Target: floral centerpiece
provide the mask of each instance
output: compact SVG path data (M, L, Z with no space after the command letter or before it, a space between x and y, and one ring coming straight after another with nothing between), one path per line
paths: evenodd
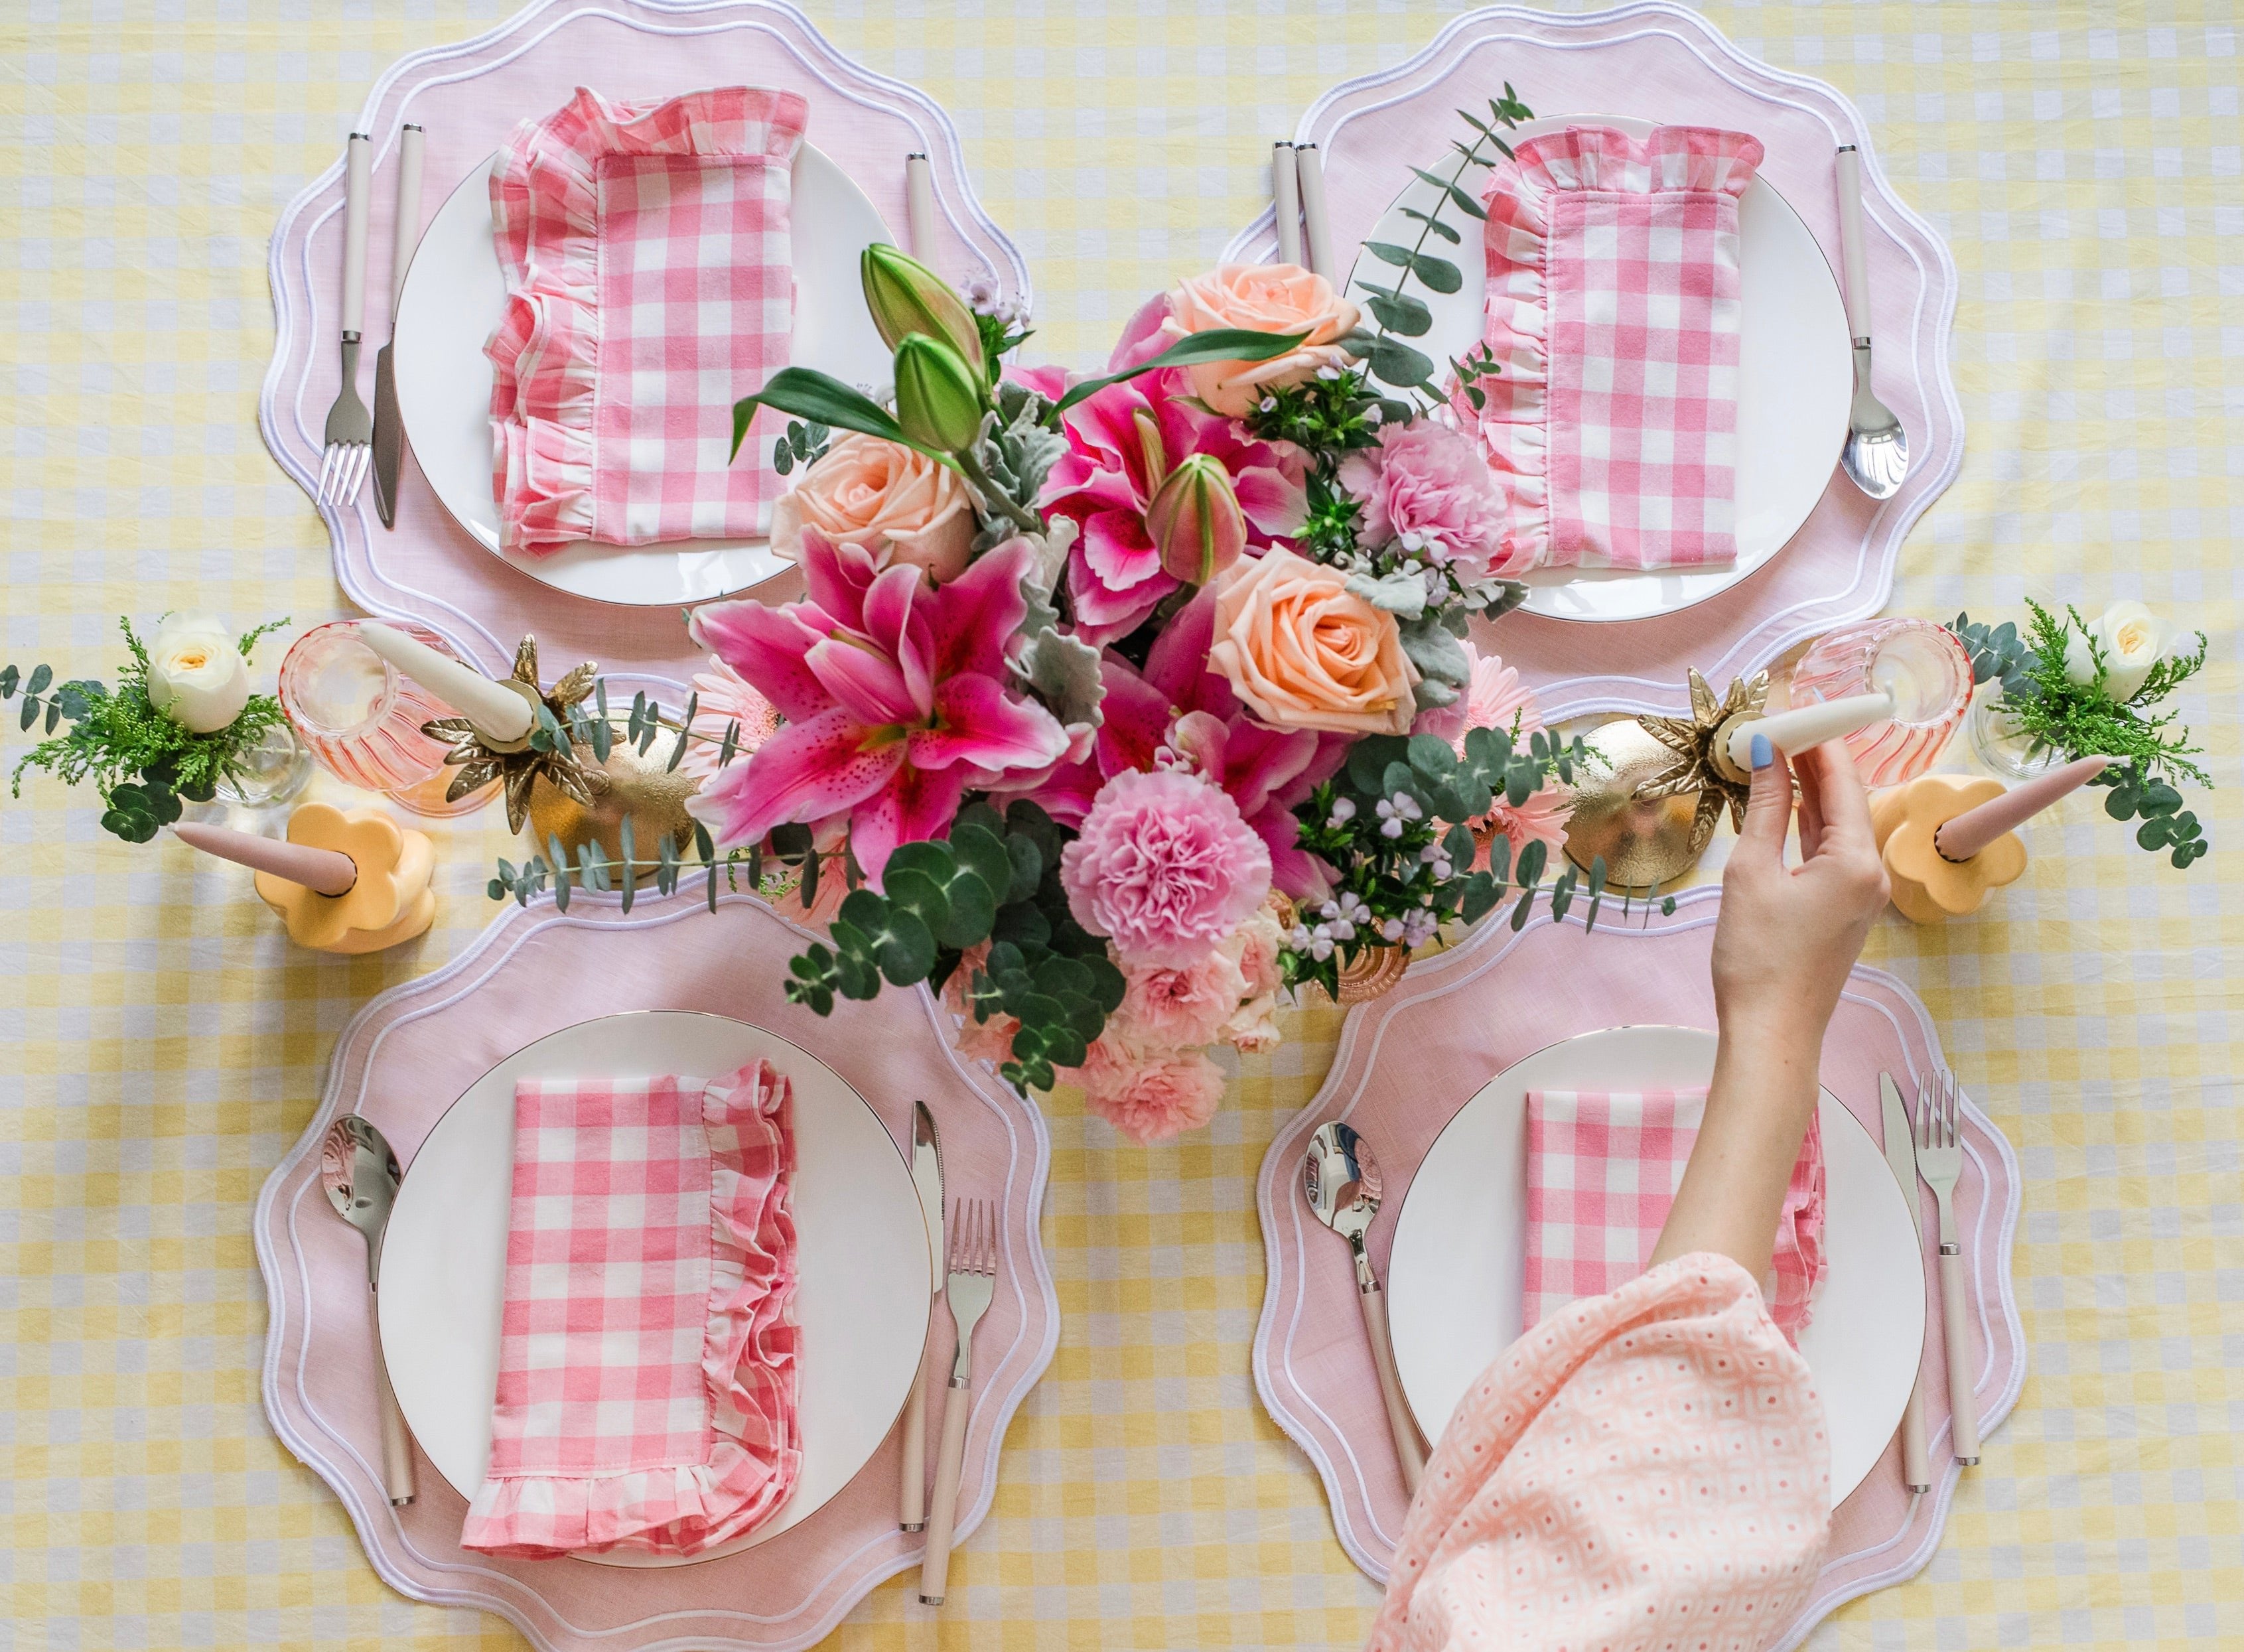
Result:
M1148 1140L1204 1123L1225 1087L1211 1048L1271 1049L1279 994L1312 984L1336 992L1343 969L1490 914L1512 893L1523 923L1562 833L1575 746L1546 732L1516 674L1467 640L1471 620L1500 617L1524 594L1503 575L1506 504L1411 338L1429 325L1409 280L1451 292L1463 276L1420 241L1365 317L1324 278L1292 266L1228 266L1184 280L1139 309L1098 377L1005 366L1022 321L883 246L863 255L865 300L896 362L886 401L807 369L787 368L734 409L737 440L763 408L794 418L780 442L794 486L774 511L774 548L801 568L805 597L783 606L717 602L693 612L691 632L712 654L677 738L705 767L693 809L713 895L719 856L757 886L776 870L828 936L790 961L789 997L814 1011L924 981L955 1009L963 1045L1024 1090L1071 1082L1125 1133ZM1465 157L1484 165L1524 109L1506 97ZM495 893L536 892L553 869L535 866L494 882ZM1549 891L1563 913L1585 877L1566 866ZM1494 369L1461 362L1452 391ZM1442 210L1481 211L1454 186Z

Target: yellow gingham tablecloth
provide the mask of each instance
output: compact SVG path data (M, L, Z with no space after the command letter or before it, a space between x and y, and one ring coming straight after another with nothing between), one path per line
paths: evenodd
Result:
M2216 851L2186 876L2138 850L2084 798L2033 831L2030 873L1979 918L1933 930L1882 921L1868 955L1916 985L1969 1089L2018 1145L2028 1183L2016 1269L2031 1362L2023 1401L1963 1484L1943 1547L1923 1576L1844 1608L1810 1643L1830 1649L2244 1646L2244 1541L2235 1429L2244 1418L2244 1199L2238 1179L2244 802L2237 766L2237 480L2244 469L2244 78L2232 3L1840 3L1707 8L1748 52L1836 84L1870 120L1895 185L1949 238L1963 275L1954 351L1970 444L1962 475L1905 549L1894 606L1936 617L2133 595L2210 631L2216 664L2183 700L2223 789L2193 802ZM171 845L128 847L100 833L90 800L36 777L0 816L0 1643L23 1648L516 1646L497 1619L407 1603L375 1581L335 1500L268 1433L257 1401L264 1318L248 1223L261 1179L309 1116L334 1035L369 995L448 958L483 921L492 823L441 828L443 912L425 944L357 961L289 950L240 873ZM254 401L272 341L264 245L283 203L334 158L374 76L400 52L474 34L506 14L496 3L12 0L0 13L0 657L106 678L118 654L115 617L188 605L307 624L341 611L318 518L260 444ZM1176 1146L1138 1150L1058 1096L1047 1236L1065 1317L1058 1359L1010 1429L995 1513L959 1557L939 1622L891 1580L832 1637L840 1646L1203 1647L1359 1644L1375 1595L1335 1543L1314 1473L1256 1406L1247 1357L1263 1283L1252 1180L1267 1141L1321 1078L1340 1026L1331 1011L1294 1015L1278 1056L1248 1063L1215 1125ZM1123 0L812 5L841 48L932 93L957 119L981 197L1028 255L1040 294L1037 355L1089 365L1146 292L1204 264L1261 205L1268 142L1332 83L1409 56L1453 7Z

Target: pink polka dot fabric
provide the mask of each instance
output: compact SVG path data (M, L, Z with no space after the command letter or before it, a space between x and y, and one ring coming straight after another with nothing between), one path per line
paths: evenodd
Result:
M1486 1372L1440 1435L1409 1515L1369 1645L1373 1652L1761 1652L1799 1615L1818 1576L1828 1537L1828 1445L1822 1406L1808 1367L1768 1318L1755 1281L1729 1258L1700 1253L1666 1264L1612 1293L1578 1301L1526 1332Z

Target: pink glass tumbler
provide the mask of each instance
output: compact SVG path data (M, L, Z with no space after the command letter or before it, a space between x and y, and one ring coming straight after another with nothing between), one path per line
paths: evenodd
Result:
M1896 710L1892 718L1869 725L1845 738L1867 786L1900 785L1932 769L1968 711L1974 686L1969 655L1951 632L1934 623L1916 618L1882 617L1838 628L1817 640L1800 659L1790 678L1790 703L1795 706L1882 691L1892 696Z
M349 785L389 795L402 806L424 816L444 817L470 813L489 800L488 786L452 802L444 799L454 771L443 765L447 745L422 732L423 723L458 713L373 652L358 637L358 621L344 620L320 625L300 637L285 657L279 673L279 697L285 713L322 768ZM431 630L407 622L393 620L383 623L449 656L455 651Z

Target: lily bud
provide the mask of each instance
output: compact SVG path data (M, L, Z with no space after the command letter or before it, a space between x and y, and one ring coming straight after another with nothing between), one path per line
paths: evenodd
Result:
M1227 471L1212 455L1199 454L1186 456L1168 475L1146 509L1145 526L1159 555L1163 571L1187 583L1204 584L1236 562L1245 549L1247 532L1246 520Z
M861 281L868 309L883 343L895 351L909 334L921 334L948 343L978 375L986 370L979 325L960 296L929 268L884 242L867 246L861 256Z
M943 341L917 332L906 335L895 348L896 416L909 440L931 451L949 455L969 449L979 438L984 410L982 380L956 350Z

